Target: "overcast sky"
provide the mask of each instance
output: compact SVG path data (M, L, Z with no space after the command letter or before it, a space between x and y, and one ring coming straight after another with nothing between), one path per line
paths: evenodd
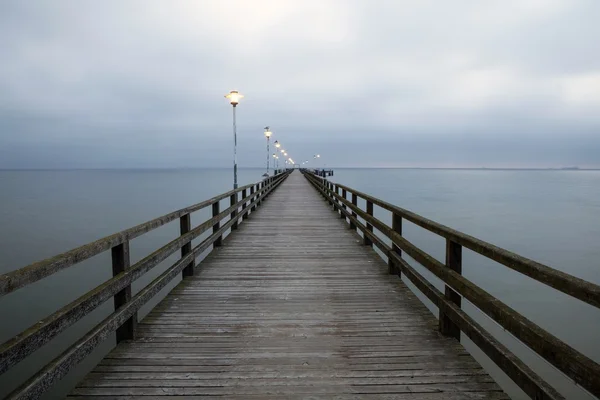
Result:
M223 95L235 88L246 96L238 107L238 155L240 166L263 166L267 153L262 128L267 124L297 162L319 153L327 166L539 167L600 166L600 0L456 0L452 1L352 0L214 0L166 1L4 0L0 2L0 168L206 167L231 165L232 155L231 109Z

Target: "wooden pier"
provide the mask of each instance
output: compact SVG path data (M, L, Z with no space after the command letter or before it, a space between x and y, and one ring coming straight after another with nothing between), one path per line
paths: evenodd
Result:
M388 273L386 264L324 204L322 199L300 173L291 175L257 212L201 264L198 274L177 287L138 326L138 340L121 344L72 392L72 396L161 396L166 395L223 396L227 398L279 398L292 396L299 399L319 397L363 398L368 394L386 394L389 399L406 393L413 399L461 398L455 395L468 391L473 398L506 399L499 388L457 341L442 336L437 330L437 320L405 285Z
M463 296L588 391L598 396L600 383L599 365L549 334L461 276L461 247L467 247L596 307L600 306L600 288L450 229L355 190L330 182L307 171L291 173L287 171L257 184L244 187L0 277L1 296L108 249L112 252L114 278L1 346L0 374L10 368L103 302L114 297L115 312L11 394L9 398L37 398L94 349L100 341L116 331L118 344L70 393L70 399L165 399L176 398L278 399L508 399L505 393L459 343L461 332L467 335L533 399L560 399L564 398L460 309ZM128 240L176 219L180 220L181 236L133 266L129 265ZM436 261L401 237L403 218L448 238L446 265ZM139 293L131 294L130 283L175 251L181 250L181 259ZM177 274L183 274L184 280L141 321L137 321L137 310ZM401 258L404 251L446 282L446 292L438 291ZM403 273L441 310L438 320L397 275ZM189 213L212 206L213 218L192 228ZM374 204L393 213L393 226L387 226L372 215ZM191 240L210 228L213 234L192 249ZM209 246L215 246L210 255L196 266L194 259ZM371 247L376 246L389 258L385 262ZM358 197L367 201L365 211L357 206ZM230 207L222 211L220 204L229 198ZM229 227L234 233L221 238Z

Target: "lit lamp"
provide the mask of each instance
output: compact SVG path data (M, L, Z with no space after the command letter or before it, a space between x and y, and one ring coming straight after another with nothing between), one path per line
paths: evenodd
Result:
M281 146L281 145L276 139L275 143L274 143L277 150L274 152L277 153L277 151ZM278 158L279 157L275 156L276 160L279 160L278 159ZM278 161L277 161L277 165L276 167L278 170Z
M264 134L267 140L267 169L266 176L269 176L269 167L270 161L269 163L269 158L270 148L269 150L270 142L270 137L272 134L272 132L270 131L268 126L264 128L265 130Z
M233 123L234 145L234 181L233 188L237 189L238 185L237 180L237 143L236 120L236 107L239 103L240 99L244 97L237 91L234 90L225 96L230 102L232 106L233 110Z

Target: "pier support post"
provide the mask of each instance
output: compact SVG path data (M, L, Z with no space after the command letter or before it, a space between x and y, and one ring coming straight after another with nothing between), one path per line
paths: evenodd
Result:
M191 230L191 217L189 213L180 217L180 233L182 236L187 233ZM194 258L182 271L182 279L194 275L195 260ZM181 251L181 257L183 258L192 252L192 246L191 241L182 246Z
M373 216L373 204L370 200L366 200L366 213L371 216ZM372 247L372 241L368 238L366 234L364 234L363 241L363 245L367 245ZM373 232L373 226L369 223L367 221L366 225L366 229L371 232Z
M113 277L128 270L130 267L130 254L129 241L125 241L122 243L111 248ZM137 312L136 312L116 330L116 336L117 344L125 340L133 340L135 337L135 332L137 328ZM116 310L127 303L131 300L131 285L127 285L126 287L114 295L114 308Z
M352 193L351 197L351 201L354 206L357 206L357 195L354 193ZM355 223L351 220L350 223L350 228L356 230L357 230L357 227ZM357 215L355 211L353 209L352 213L352 217L357 218Z
M258 184L251 186L250 192L252 196L250 200L251 204L252 203L256 200L256 195L255 195ZM256 206L255 204L251 207L250 211L253 212L256 210Z
M215 217L220 214L220 202L218 201L212 204L212 216ZM213 243L213 248L220 247L222 244L222 236L219 236ZM217 232L220 228L220 221L217 221L213 226L213 234Z
M257 206L260 206L262 202L262 199L259 198L262 196L261 189L264 188L264 180L263 182L259 182L257 185L257 198L261 199L259 201L258 199Z
M338 187L336 184L332 184L332 188L333 192L332 194L331 197L333 201L332 205L332 209L337 212L339 207L338 206L338 201L334 194L333 193L338 194L339 194Z
M402 236L402 217L396 213L392 213L392 230ZM396 268L390 257L388 260L388 270L389 274L396 274L401 277L401 268ZM401 250L396 244L392 242L392 251L396 253L399 256L401 256Z
M448 239L446 240L446 267L460 274L462 273L462 246ZM460 328L448 317L440 310L439 317L439 328L441 333L446 336L453 337L459 341L460 341ZM461 296L447 285L445 287L445 297L459 307L461 306Z
M231 220L235 220L232 225L231 228L232 231L238 229L238 224L237 217L238 211L237 207L231 212L230 216ZM237 202L238 195L237 192L230 196L230 206L234 206Z
M245 200L242 205L242 221L247 219L248 215L247 211L245 210L247 207L247 203ZM242 199L245 199L247 196L247 189L243 189L242 192Z

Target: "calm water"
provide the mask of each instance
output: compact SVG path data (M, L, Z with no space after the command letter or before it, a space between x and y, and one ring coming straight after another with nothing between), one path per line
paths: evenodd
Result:
M600 257L600 171L516 171L365 169L338 169L332 180L348 185L490 242L592 282L600 283L598 264ZM183 207L206 199L231 188L231 170L193 170L0 171L0 274L12 270ZM463 256L463 274L527 317L596 361L600 361L600 311L552 290L498 264L466 250ZM110 277L110 254L104 254L0 299L0 341L6 340ZM0 378L0 398L35 371L35 365L47 362L67 347L69 343L110 313L112 304L106 304L59 336L50 344ZM591 398L484 316L466 304L464 308L512 350L524 359L539 373L549 379L570 399ZM133 263L178 235L178 223L172 223L131 242ZM408 239L440 260L444 259L445 241L407 222L403 230ZM114 342L109 340L47 397L58 398L108 351ZM514 398L523 398L521 394L463 338L465 344ZM134 291L142 287L176 260L174 255L134 285ZM241 169L240 184L258 181L263 170ZM193 214L193 223L197 224L209 217L208 210ZM376 211L376 216L387 222L391 219L389 213ZM426 271L420 270L441 288L441 284Z

